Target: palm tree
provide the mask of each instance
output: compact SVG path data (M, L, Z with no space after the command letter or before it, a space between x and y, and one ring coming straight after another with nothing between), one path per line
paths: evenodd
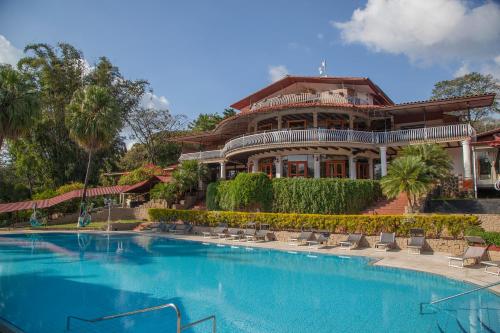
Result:
M0 65L0 150L5 139L14 139L27 131L31 126L39 108L38 94L35 85L28 75L17 70L8 65Z
M402 151L402 156L419 156L426 166L426 172L433 182L446 178L450 173L452 166L450 157L446 151L440 146L436 144L423 144L419 145L412 145L405 147Z
M393 198L397 196L401 193L405 193L408 199L412 212L418 197L426 192L431 184L431 179L426 172L426 165L419 156L403 156L395 159L389 167L387 175L381 179L381 183L382 189L385 195L389 198Z
M108 89L100 86L90 85L76 91L71 102L67 107L66 124L70 132L70 136L84 149L88 152L88 161L82 196L82 203L86 201L86 196L92 156L93 153L107 146L112 143L121 128L122 124L121 111L116 101Z

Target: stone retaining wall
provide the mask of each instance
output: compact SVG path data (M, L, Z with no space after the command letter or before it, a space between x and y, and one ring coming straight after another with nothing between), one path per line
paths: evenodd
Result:
M427 239L424 249L424 252L436 252L449 253L456 255L463 253L467 245L467 244L464 240L444 239ZM287 242L291 237L295 237L299 235L299 232L280 231L274 231L277 240L283 242ZM365 236L361 244L361 247L374 247L375 243L379 240L379 236ZM342 234L331 234L327 245L333 246L338 245L339 242L346 239L346 235ZM404 237L396 237L397 247L401 250L405 250L406 252L408 238ZM500 260L500 251L488 251L488 258L492 260ZM211 229L207 227L195 226L193 232L201 234L201 232Z
M478 217L481 223L481 226L487 231L500 232L500 214L477 214Z

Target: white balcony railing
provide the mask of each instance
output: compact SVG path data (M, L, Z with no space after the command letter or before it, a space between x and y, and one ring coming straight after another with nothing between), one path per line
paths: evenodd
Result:
M325 142L326 143L353 143L377 145L393 145L430 142L441 142L462 140L474 135L474 130L470 125L466 124L453 125L383 132L375 132L348 130L324 129L286 130L273 131L243 136L233 139L227 142L222 150L224 155L232 151L246 148L270 145Z
M259 102L252 104L250 108L251 110L255 110L282 105L293 104L311 104L315 103L324 104L341 104L364 105L368 105L370 101L354 97L341 95L341 94L330 92L323 92L321 93L308 93L292 94L282 95L263 100Z
M223 158L223 155L221 150L213 150L211 151L203 151L199 152L182 154L179 159L179 161L192 160L206 160Z
M289 130L282 130L265 132L241 136L233 139L227 142L222 150L205 151L180 155L179 161L188 160L206 160L223 158L229 153L239 150L246 150L254 148L259 149L263 147L283 146L297 144L338 143L351 143L372 145L379 146L383 145L392 146L411 144L415 143L438 142L448 142L464 140L475 135L474 128L467 124L457 124L452 125L380 132L359 131L351 130L321 129Z

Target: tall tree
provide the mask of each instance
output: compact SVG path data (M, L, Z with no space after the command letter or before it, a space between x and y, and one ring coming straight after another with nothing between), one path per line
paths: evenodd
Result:
M236 115L236 111L232 108L225 108L222 115L218 113L200 113L196 119L189 123L188 128L193 131L210 131L216 128L217 125L223 120Z
M95 152L110 145L118 134L122 126L121 110L111 93L107 88L95 85L91 85L77 91L71 102L68 106L68 111L66 119L66 124L69 129L71 137L75 139L78 144L88 152L88 159L82 197L82 202L86 201L86 195L88 183L88 178L91 165L92 155Z
M34 84L30 76L15 69L8 65L0 65L0 151L2 148L4 139L14 139L23 133L26 133L32 126L38 111L39 106L38 93Z
M472 72L463 76L450 80L441 81L436 83L432 92L432 98L435 99L456 97L490 93L496 93L497 97L491 107L471 109L468 113L463 116L466 121L473 123L480 123L484 118L500 113L500 104L498 100L498 96L500 93L500 83L491 75L484 75L476 72Z
M132 133L131 138L135 140L145 148L147 152L149 162L160 165L166 160L175 160L179 151L178 145L168 141L172 136L185 126L185 116L172 115L167 109L157 109L137 107L130 111L126 121ZM172 153L172 158L169 158L169 153ZM166 154L168 156L161 156Z
M26 150L32 152L32 156L45 166L43 174L33 170L32 179L41 187L57 187L69 182L82 179L86 173L85 165L88 155L72 139L66 126L67 107L70 103L76 91L88 85L97 85L106 88L113 97L120 111L120 119L123 120L128 114L129 110L137 106L146 90L147 82L140 80L133 81L125 79L120 73L117 67L113 66L109 60L103 57L99 59L97 63L92 66L87 63L81 52L69 44L61 43L54 47L47 44L36 44L28 45L25 49L27 56L20 60L18 67L23 71L32 75L35 79L40 92L41 108L41 114L38 121L28 137L22 140L26 149L18 149L13 151L15 167L24 168L29 168L29 161L16 155ZM88 180L94 183L98 181L98 171L118 168L117 163L125 151L122 139L116 138L109 147L104 148L97 153L95 161L95 167Z

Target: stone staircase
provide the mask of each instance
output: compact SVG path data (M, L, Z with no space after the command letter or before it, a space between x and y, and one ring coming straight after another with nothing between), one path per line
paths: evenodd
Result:
M373 205L365 210L360 213L366 215L397 215L404 214L408 203L407 197L403 192L399 196L393 199L388 199L384 198L378 201Z

